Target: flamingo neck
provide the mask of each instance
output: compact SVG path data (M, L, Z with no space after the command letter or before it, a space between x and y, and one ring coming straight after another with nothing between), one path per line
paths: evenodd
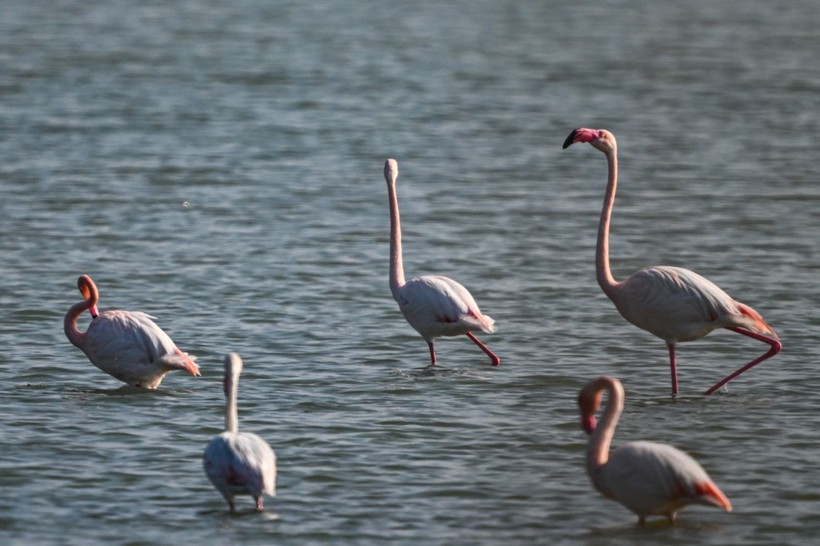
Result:
M238 432L238 411L237 407L238 387L238 374L236 375L226 376L226 382L225 389L226 393L225 424L225 432L234 433Z
M388 183L388 195L390 211L390 263L389 282L392 294L396 297L398 291L405 283L405 279L403 267L400 218L396 187L394 183Z
M607 394L606 408L589 441L587 456L587 470L590 476L595 476L595 471L607 463L609 456L610 446L619 418L624 406L624 391L620 383L609 377L602 377L599 381L598 390L605 390Z
M71 343L78 347L82 347L85 339L85 334L78 329L77 322L80 315L85 311L91 309L92 319L99 315L97 308L95 295L93 291L87 299L77 303L72 306L64 317L64 328L65 334Z
M609 255L609 237L611 218L616 193L618 172L617 152L613 151L606 153L608 164L608 180L599 225L596 252L596 275L598 283L610 299L614 299L618 284L611 273Z

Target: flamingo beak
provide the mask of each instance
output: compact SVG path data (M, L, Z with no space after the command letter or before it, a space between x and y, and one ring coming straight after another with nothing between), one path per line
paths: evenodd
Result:
M576 142L575 138L579 130L580 129L574 129L568 136L565 140L563 144L562 149L565 149Z
M592 434L594 431L597 425L595 417L592 414L587 416L582 416L582 427L584 431L588 434Z

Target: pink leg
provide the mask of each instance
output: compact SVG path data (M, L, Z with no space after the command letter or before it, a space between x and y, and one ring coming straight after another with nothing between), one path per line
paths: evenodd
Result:
M500 366L500 358L496 355L483 343L474 335L470 331L465 334L486 353L491 359L493 366Z
M260 495L259 497L256 497L256 507L258 511L262 511L263 509L263 499Z
M428 342L429 350L431 358L431 366L435 365L437 361L433 342Z
M678 383L676 363L676 359L675 344L668 344L668 349L670 361L670 365L672 386L672 392L673 396L677 396L679 391L678 387Z
M738 327L727 327L727 329L766 343L770 346L769 350L764 354L748 363L731 374L713 386L704 393L708 395L719 389L724 385L749 369L780 352L782 345L778 340Z

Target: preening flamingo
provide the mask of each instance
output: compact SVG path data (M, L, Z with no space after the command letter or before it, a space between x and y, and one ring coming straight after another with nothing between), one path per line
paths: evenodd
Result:
M617 147L614 135L610 131L577 128L567 137L563 145L564 149L577 142L586 142L604 153L608 162L608 182L599 225L596 252L596 271L598 283L626 320L664 340L667 344L670 361L673 395L678 394L678 385L675 346L679 342L696 340L719 328L725 328L768 344L770 348L766 353L743 366L707 390L705 394L711 394L742 373L778 353L782 347L775 332L754 309L736 301L709 280L689 270L677 267L659 266L642 269L620 283L613 278L609 262L609 235L611 215L614 203L618 176Z
M408 323L427 341L431 359L431 365L435 365L437 360L434 347L434 339L441 336L453 336L465 334L489 356L494 367L500 365L500 358L475 336L472 332L482 331L488 333L495 332L494 320L489 316L482 314L475 300L465 287L450 278L442 276L421 276L405 281L403 266L400 219L396 186L398 174L398 163L394 158L385 161L384 174L387 183L390 212L391 231L390 242L390 268L389 281L392 294Z
M95 366L114 377L132 386L153 389L157 388L166 374L175 370L184 370L195 376L200 375L198 364L194 363L195 358L180 350L163 330L146 313L115 310L99 312L97 306L99 295L96 285L87 274L78 278L78 287L84 299L71 307L64 318L64 331L71 343L81 349ZM93 317L85 333L80 332L77 326L78 317L87 309Z
M587 455L587 471L593 485L604 496L618 502L639 516L639 523L643 524L648 515L665 515L673 524L678 510L690 504L714 505L731 512L732 508L728 499L714 483L705 471L691 456L670 445L644 441L631 442L610 452L610 446L624 403L624 391L620 381L612 377L603 376L587 384L579 393L578 400L584 430L591 435ZM601 404L603 391L609 396L600 424L596 426L595 415Z
M238 382L243 366L241 358L235 352L226 356L224 360L225 369L223 386L226 398L225 417L225 431L213 438L204 451L203 460L203 468L208 478L225 499L231 511L235 511L234 495L251 495L255 500L257 510L263 510L263 495L274 496L276 477L276 455L267 442L254 433L238 431L238 415L237 406Z

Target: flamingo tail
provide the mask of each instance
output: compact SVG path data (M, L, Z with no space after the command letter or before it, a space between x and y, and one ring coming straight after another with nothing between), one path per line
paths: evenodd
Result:
M194 376L201 376L199 367L194 361L196 357L193 357L183 352L179 352L178 354L162 356L161 362L169 368L183 370Z
M759 313L749 306L742 304L738 304L738 309L744 318L742 326L743 326L754 332L769 336L775 339L779 339L779 338L773 329L767 324Z
M696 485L697 494L706 501L719 507L723 508L727 511L732 512L732 507L730 501L716 485L712 482L703 482Z

